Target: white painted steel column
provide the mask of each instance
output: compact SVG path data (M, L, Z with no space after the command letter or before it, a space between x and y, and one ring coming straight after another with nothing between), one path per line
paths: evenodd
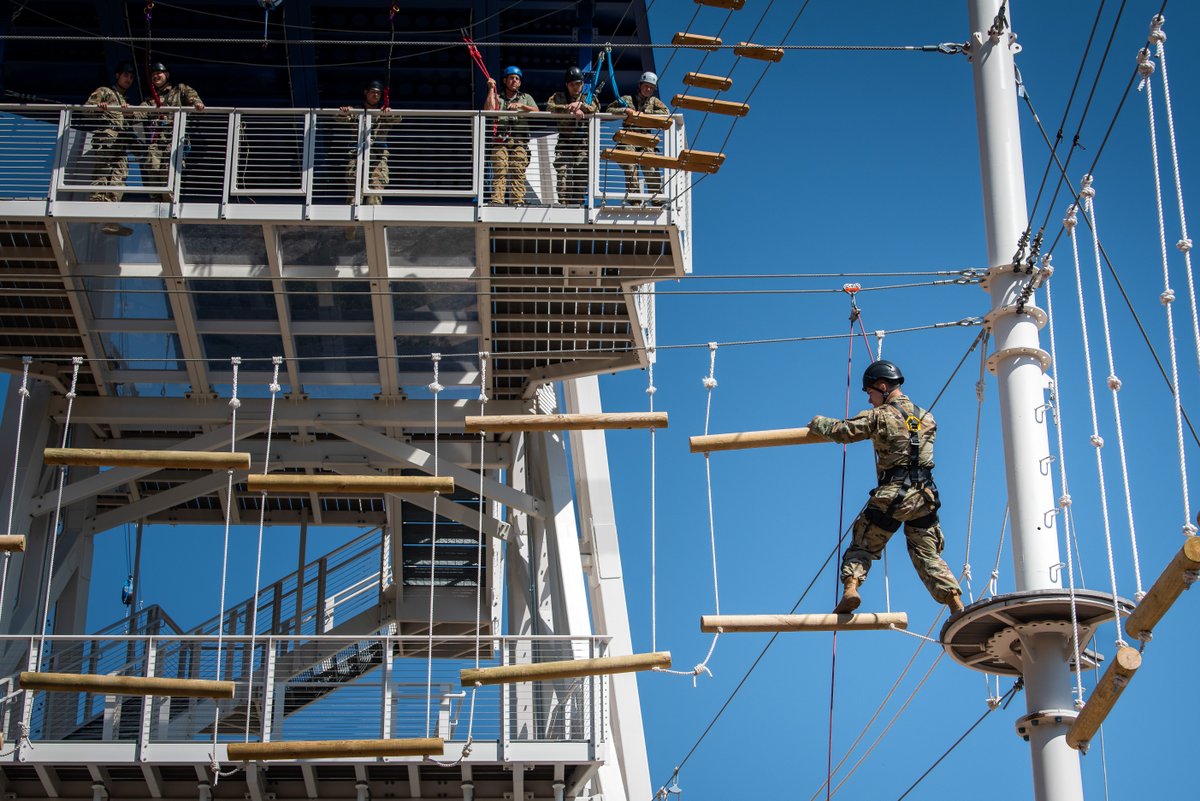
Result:
M995 365L1006 463L1007 488L1012 521L1014 573L1017 591L1055 589L1061 586L1058 567L1060 560L1055 518L1047 513L1055 507L1044 409L1046 382L1039 356L1039 328L1031 297L1024 314L1015 313L1015 303L1028 276L1012 272L1011 261L1028 220L1025 192L1013 52L1017 45L1009 27L993 38L988 33L1001 6L1000 0L968 0L971 31L969 53L973 67L988 255ZM1066 744L1067 725L1040 725L1029 730L1036 801L1083 801L1079 755ZM1055 637L1058 642L1038 641L1036 662L1029 660L1024 676L1028 711L1073 708L1065 638Z

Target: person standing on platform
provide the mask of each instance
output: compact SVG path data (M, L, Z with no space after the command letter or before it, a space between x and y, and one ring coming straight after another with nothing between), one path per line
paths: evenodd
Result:
M133 64L126 61L118 64L114 72L114 81L112 85L99 87L87 98L86 105L97 107L101 111L89 120L91 130L90 161L94 169L93 187L124 186L128 176L128 150L133 136L125 110L129 105L126 94L132 86L135 77ZM92 192L88 199L94 202L118 202L123 195L120 191L99 189Z
M583 205L586 190L588 166L588 127L584 116L598 112L600 104L593 98L589 100L582 95L584 82L582 71L577 67L571 67L565 73L565 88L551 96L546 105L546 110L552 113L570 115L571 118L559 120L559 134L555 150L554 165L556 171L558 202L567 205Z
M622 128L641 133L654 131L634 123L634 115L641 114L666 117L670 115L670 109L656 95L658 78L654 72L646 72L641 75L636 96L625 95L608 106L607 113L624 114L626 118ZM639 169L645 181L646 192L651 195L650 203L661 206L665 201L659 196L662 191L662 169L635 164L620 164L625 176L627 196L642 192L638 174ZM645 146L619 143L617 149L651 154L661 152L659 146Z
M366 142L370 144L367 187L371 190L384 190L390 181L388 153L388 138L392 127L400 118L388 115L389 110L383 104L385 88L382 81L370 80L363 89L363 111L382 111L381 115L368 116ZM358 156L359 150L357 129L355 127L352 140L356 144L351 149L346 169L346 177L352 188L348 201L351 205L355 199L354 187L358 179ZM377 194L364 195L362 202L368 205L382 205L383 197ZM343 105L340 109L344 120L357 122L358 116L351 114L352 108Z
M846 420L817 416L809 423L810 431L842 444L871 439L875 448L878 483L852 527L852 544L842 557L841 571L844 593L834 612L847 615L857 609L862 599L857 591L868 575L871 562L879 559L891 535L904 525L909 555L918 574L932 597L955 613L963 610L960 585L941 555L945 544L937 513L941 504L932 474L936 423L930 412L920 409L899 389L905 380L897 365L883 359L870 364L864 373L862 385L872 407Z
M177 115L166 111L150 115L149 142L142 168L143 180L148 186L163 186L168 181L174 125ZM190 107L197 111L203 111L205 106L198 93L191 87L183 83L170 83L170 72L162 62L150 65L151 96L143 100L141 105L161 109L179 109ZM172 198L170 192L159 193L159 200L169 202ZM186 153L186 139L181 145Z
M495 79L488 78L488 93L485 103L485 110L516 112L516 114L502 116L495 120L492 154L492 183L491 204L504 206L506 199L506 189L513 206L525 206L526 172L530 161L529 148L529 130L527 121L521 118L519 114L539 111L535 100L528 94L521 91L522 73L519 67L510 66L505 69L503 77L504 91L498 93Z

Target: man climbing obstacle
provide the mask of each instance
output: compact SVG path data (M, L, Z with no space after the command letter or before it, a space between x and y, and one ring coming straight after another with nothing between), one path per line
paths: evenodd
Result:
M899 388L905 380L897 365L882 359L869 365L863 375L862 387L872 407L846 420L817 416L808 424L811 431L843 444L870 439L875 447L878 484L852 526L852 544L843 556L840 573L845 591L834 611L839 614L851 614L862 602L857 588L865 581L871 562L880 558L891 535L904 525L908 551L917 573L934 599L949 606L952 613L962 611L961 587L941 556L945 544L937 513L940 502L932 474L936 423L930 413L917 407Z

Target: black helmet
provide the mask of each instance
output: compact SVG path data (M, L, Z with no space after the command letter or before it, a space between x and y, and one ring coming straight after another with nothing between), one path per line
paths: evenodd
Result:
M583 81L583 74L579 67L575 66L566 69L564 81L568 83L575 81Z
M883 380L894 386L898 386L904 384L904 377L899 368L892 362L885 360L877 360L869 365L864 372L862 382L864 391L877 382Z
M121 61L115 66L114 75L119 75L125 73L135 73L135 69L132 63L128 61Z
M149 73L160 72L169 73L169 70L166 65L161 62L153 62L149 67Z
M369 91L373 90L383 92L385 87L382 81L376 79L368 82L364 87L364 91Z

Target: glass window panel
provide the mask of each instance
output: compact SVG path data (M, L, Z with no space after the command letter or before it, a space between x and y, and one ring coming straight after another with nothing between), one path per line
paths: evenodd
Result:
M254 363L242 363L240 370L248 372L253 371L269 372L272 368L270 358L283 355L282 337L276 334L248 336L241 334L204 334L200 337L205 356L209 359L208 370L223 371L231 370L230 358L237 356Z
M253 380L245 382L239 381L238 398L267 398L271 397L268 374L268 381ZM212 387L212 392L216 393L219 398L232 398L232 385L227 383L214 383ZM290 392L289 384L280 381L281 389L277 397L281 399ZM256 364L251 366L255 371L273 371L273 364L265 367L261 364ZM281 376L286 374L284 366L281 365Z
M405 336L396 338L396 351L400 361L400 371L408 373L417 372L427 368L432 372L431 361L422 362L418 357L429 356L433 353L441 353L439 369L445 371L467 372L477 370L479 366L479 346L477 337L448 337L442 336L422 337Z
M78 262L82 265L107 264L161 264L152 231L148 223L121 223L121 230L130 231L129 235L106 234L102 229L111 223L71 222L67 226L69 239Z
M391 285L394 319L398 321L478 321L479 317L475 282L434 282L392 281Z
M207 279L188 281L188 287L192 296L196 319L201 320L267 320L278 321L272 282L261 280Z
M94 318L104 320L135 319L146 319L169 320L172 316L163 281L157 278L86 278L84 282L86 293Z
M381 387L377 385L335 385L304 383L305 392L310 398L323 399L370 399L381 393Z
M364 229L357 227L305 226L284 226L279 229L283 266L313 266L324 267L365 266L367 262Z
M371 373L377 372L375 338L370 336L333 336L295 336L297 355L303 360L300 366L302 373L342 372Z
M176 383L163 383L141 382L116 383L112 385L115 394L119 397L184 397L191 391L191 385L186 381Z
M373 319L372 301L369 282L349 281L289 281L287 285L289 309L292 321L369 321Z
M99 336L106 357L111 360L110 366L115 369L140 370L183 370L183 364L178 359L181 350L178 338L176 334L153 333L101 332Z
M190 266L200 266L216 264L239 265L267 268L266 246L262 227L247 225L188 224L178 226L180 240L184 262Z
M475 229L471 227L429 226L391 227L386 229L388 264L392 267L474 267L476 263Z

